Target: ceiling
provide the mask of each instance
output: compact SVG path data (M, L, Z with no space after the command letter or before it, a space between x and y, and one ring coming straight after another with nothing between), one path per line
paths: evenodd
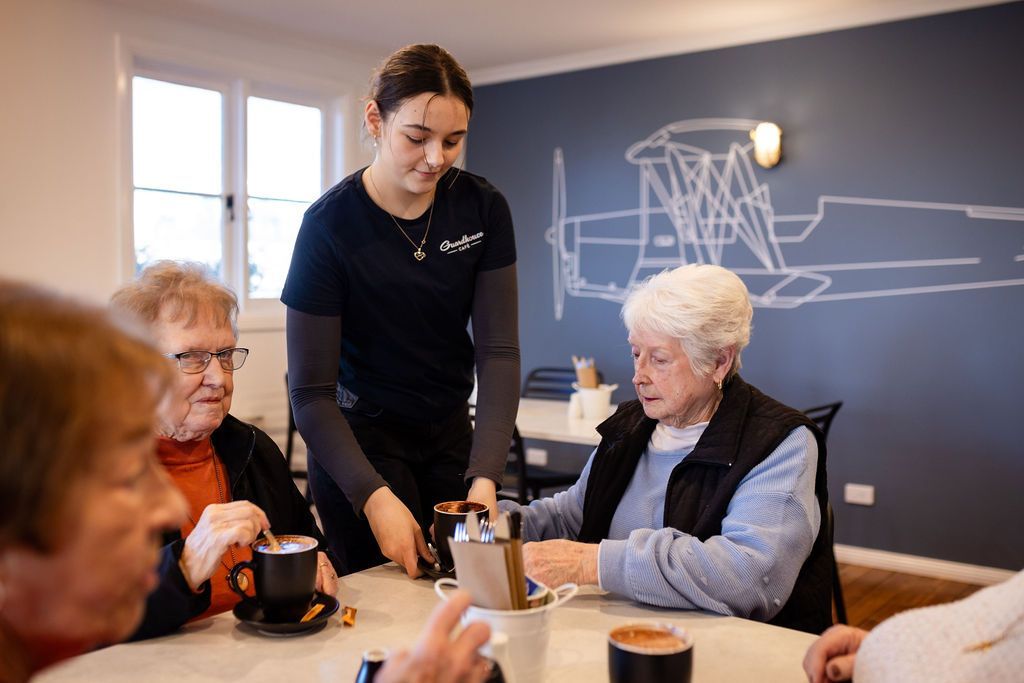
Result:
M476 83L499 81L607 64L806 34L999 3L999 0L510 0L248 0L114 0L120 3L183 19L266 36L379 59L405 44L431 41L445 46L460 60Z

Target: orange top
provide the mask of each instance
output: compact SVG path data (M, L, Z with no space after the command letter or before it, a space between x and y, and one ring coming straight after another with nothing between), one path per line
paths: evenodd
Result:
M231 502L229 476L222 462L215 455L211 439L187 442L179 442L161 436L158 441L158 457L179 489L184 494L189 506L189 519L181 529L182 538L186 538L193 530L202 513L208 505ZM230 588L227 582L227 574L236 563L252 559L252 550L247 546L230 546L211 577L211 603L209 608L195 619L202 618L230 610L239 602L239 598ZM249 580L248 594L254 594Z

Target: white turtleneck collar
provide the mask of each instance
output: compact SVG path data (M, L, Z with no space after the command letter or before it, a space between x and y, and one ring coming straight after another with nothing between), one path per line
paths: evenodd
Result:
M656 451L675 453L682 451L687 453L691 451L710 422L705 421L682 428L672 427L659 421L649 443L650 448Z

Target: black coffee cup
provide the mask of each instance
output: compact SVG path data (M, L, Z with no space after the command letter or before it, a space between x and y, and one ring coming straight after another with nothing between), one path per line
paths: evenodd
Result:
M448 543L448 537L453 536L456 525L460 522L464 522L470 514L476 514L480 522L488 517L488 507L481 503L470 501L449 501L439 503L434 506L434 535L442 570L449 572L455 567Z
M647 683L651 681L672 681L676 683L689 683L692 674L693 640L689 633L675 625L664 623L635 623L618 627L609 632L608 645L609 675L611 683Z
M270 542L263 537L252 544L253 560L237 563L228 574L228 582L231 589L241 596L244 601L253 602L262 610L265 621L271 623L290 623L299 621L308 610L315 592L317 569L317 540L311 537L296 535L279 535L275 537L282 548L278 551L272 550ZM256 600L246 594L238 585L238 575L245 569L251 569L255 582Z

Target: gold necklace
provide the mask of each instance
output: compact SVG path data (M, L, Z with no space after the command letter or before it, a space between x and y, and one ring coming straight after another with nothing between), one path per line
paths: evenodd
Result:
M225 496L219 469L216 460L215 452L211 458L217 486L217 501L222 504L227 502ZM224 562L223 557L220 558L220 563L229 574L237 562L232 548L229 544L228 552L232 562L231 566ZM247 576L240 572L237 577L237 585L243 592L247 590L249 585L249 580ZM191 515L186 515L193 526L193 532L197 523Z
M396 219L385 207L381 206L392 220L394 224L405 238L415 249L412 256L418 261L425 260L426 254L422 249L428 237L432 219L432 214L434 203L432 198L429 210L427 226L422 239L418 245L409 236ZM383 196L376 184L371 170L369 166L363 174L368 175L371 183L381 200L383 202Z

